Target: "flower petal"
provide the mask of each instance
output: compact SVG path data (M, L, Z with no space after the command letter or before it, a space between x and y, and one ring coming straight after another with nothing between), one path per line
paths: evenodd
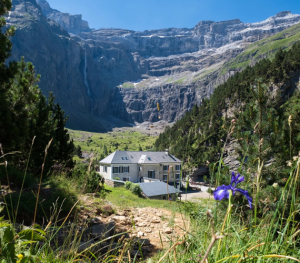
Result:
M243 182L245 180L244 177L245 176L241 176L238 172L238 176L235 186L241 182Z
M237 175L236 177L234 172L232 172L231 183L232 186L234 182L235 184L236 182L238 177Z
M247 199L250 207L251 210L252 208L252 203L253 201L249 194L247 190L245 190L238 188L236 188L234 189L244 195Z
M225 199L223 198L229 199L229 190L231 190L231 188L232 187L223 185L218 187L217 188L214 192L214 199L216 200L220 200Z

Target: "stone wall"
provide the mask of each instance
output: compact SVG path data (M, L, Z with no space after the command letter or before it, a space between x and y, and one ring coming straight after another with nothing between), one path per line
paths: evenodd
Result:
M124 186L125 182L123 181L115 180L105 179L105 184L111 187L120 187Z

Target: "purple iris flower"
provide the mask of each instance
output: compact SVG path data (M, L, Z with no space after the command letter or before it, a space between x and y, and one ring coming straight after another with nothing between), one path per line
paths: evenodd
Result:
M219 201L225 198L229 199L229 193L230 189L232 191L232 195L235 195L235 191L239 192L244 195L247 199L251 210L252 208L252 199L249 194L248 191L238 188L235 186L246 179L238 173L237 174L236 176L234 172L232 172L231 184L227 186L228 185L224 185L217 187L217 188L214 192L214 199Z

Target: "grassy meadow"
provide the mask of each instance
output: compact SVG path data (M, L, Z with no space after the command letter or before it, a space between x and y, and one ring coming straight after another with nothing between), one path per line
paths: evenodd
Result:
M76 147L80 146L83 153L94 153L94 158L106 157L108 154L118 150L121 151L126 150L133 151L137 151L141 149L144 151L151 150L157 137L157 136L148 135L132 129L128 128L123 128L116 131L105 133L94 133L82 131L72 130L68 130L70 136L73 140ZM76 161L80 161L80 158L74 157Z

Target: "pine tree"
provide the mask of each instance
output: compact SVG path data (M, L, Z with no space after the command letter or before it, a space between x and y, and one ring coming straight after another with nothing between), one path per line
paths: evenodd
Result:
M61 167L72 168L74 165L72 159L74 148L73 142L70 139L69 135L64 127L67 120L64 116L64 112L59 105L54 103L54 96L50 93L48 103L36 84L39 80L40 76L35 74L34 66L30 62L26 63L22 57L20 62L11 62L7 65L6 60L9 58L12 45L9 39L14 33L14 28L3 29L6 23L4 17L0 17L0 22L0 142L5 152L18 151L21 153L8 156L10 163L16 165L20 168L26 164L33 138L36 136L35 142L32 149L32 154L30 159L29 168L32 172L38 173L42 167L44 152L46 146L51 139L53 139L44 167L46 173L54 164L60 163ZM0 16L4 15L11 9L11 2L8 0L2 0L0 3Z

